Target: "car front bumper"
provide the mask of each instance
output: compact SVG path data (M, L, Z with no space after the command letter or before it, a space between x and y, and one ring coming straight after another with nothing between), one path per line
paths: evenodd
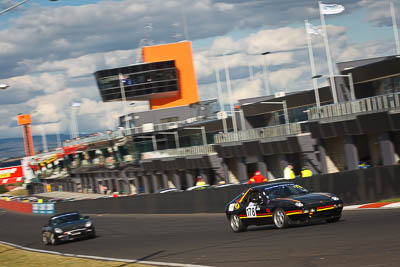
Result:
M79 228L81 229L76 229L68 231L66 231L60 234L56 235L56 238L62 241L66 241L75 239L88 236L94 233L94 228Z
M333 204L324 206L313 206L305 207L302 209L295 212L290 213L287 213L291 221L297 221L301 222L306 221L324 219L331 219L335 218L340 217L343 209L343 203L337 203Z

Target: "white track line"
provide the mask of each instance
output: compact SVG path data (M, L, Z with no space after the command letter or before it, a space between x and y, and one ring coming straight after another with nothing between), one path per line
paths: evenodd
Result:
M400 208L400 202L397 202L393 203L383 206L382 208Z
M346 206L342 209L345 210L353 210L360 209L358 208L367 204L363 204L361 205L356 205Z
M0 243L6 245L25 250L34 252L52 254L61 256L74 257L90 259L96 260L111 261L121 262L128 263L136 263L152 265L165 266L187 267L211 267L204 265L186 264L174 263L162 262L150 261L146 261L127 259L113 258L105 257L91 256L75 254L62 253L54 251L51 251L36 249L25 247L11 243L0 241Z
M400 202L396 202L394 203L386 204L386 205L379 207L361 208L359 208L368 205L375 204L373 203L369 203L360 205L356 205L346 206L342 209L345 210L359 210L376 209L391 209L400 208Z

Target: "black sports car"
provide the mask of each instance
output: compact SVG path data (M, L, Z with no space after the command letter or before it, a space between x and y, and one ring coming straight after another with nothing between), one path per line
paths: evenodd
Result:
M48 223L42 227L42 240L45 245L51 244L54 245L58 244L60 241L64 241L76 239L82 237L95 237L95 229L93 223L88 216L83 216L77 212L68 212L55 215L50 218Z
M299 185L289 182L281 182L277 183L271 183L250 188L244 191L230 202L226 207L226 214L233 232L238 232L245 231L249 225L259 225L274 224L278 228L284 228L291 224L304 222L319 219L324 219L328 222L336 222L340 219L343 207L343 201L333 194L329 193L312 193Z

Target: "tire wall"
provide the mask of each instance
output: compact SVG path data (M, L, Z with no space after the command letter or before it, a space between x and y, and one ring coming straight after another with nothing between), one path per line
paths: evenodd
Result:
M159 194L148 194L132 196L91 200L85 200L56 203L56 213L77 210L85 214L143 214L160 213L171 214L200 213L217 213L224 212L226 204L242 191L250 187L252 185L237 185L226 187L187 192ZM388 198L400 197L400 165L392 165L366 169L362 169L329 174L320 175L307 178L298 178L290 180L303 186L315 192L331 192L343 199L346 205L361 204L377 201Z

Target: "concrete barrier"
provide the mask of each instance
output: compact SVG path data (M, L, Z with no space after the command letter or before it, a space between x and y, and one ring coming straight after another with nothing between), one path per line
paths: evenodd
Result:
M169 214L202 213L213 213L224 212L225 205L237 195L244 190L254 185L235 185L219 188L213 188L196 191L158 194L148 194L124 197L74 201L57 203L56 206L56 213L77 210L86 214L143 214L160 213ZM400 197L400 165L394 165L329 174L321 175L306 178L297 178L292 181L316 192L330 192L339 196L347 205L368 203L381 200L387 198Z

